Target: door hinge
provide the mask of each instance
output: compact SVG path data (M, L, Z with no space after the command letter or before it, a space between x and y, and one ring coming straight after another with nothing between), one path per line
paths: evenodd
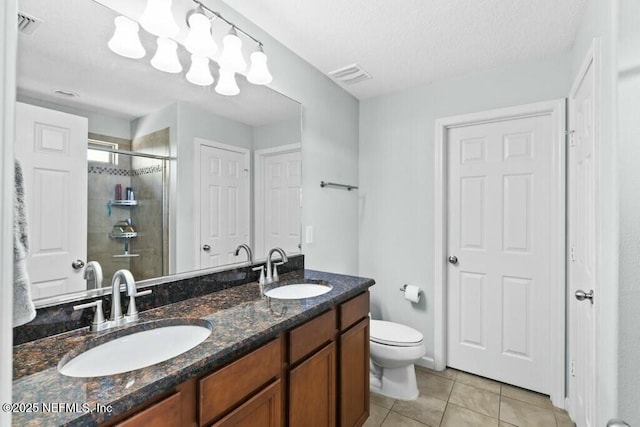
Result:
M573 360L571 360L570 365L570 375L573 377L575 377L576 373L575 372L575 361Z
M575 247L571 247L570 250L570 260L571 262L575 262L576 259L575 254Z
M565 131L565 135L567 136L568 142L570 147L574 147L575 145L575 137L576 131L574 130L568 130L570 131Z

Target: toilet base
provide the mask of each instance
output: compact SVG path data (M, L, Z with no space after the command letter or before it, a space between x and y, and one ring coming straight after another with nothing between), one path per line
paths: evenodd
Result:
M396 399L409 401L418 399L419 393L416 378L414 364L409 365L397 368L382 368L377 366L378 369L382 369L382 376L378 377L371 372L370 391Z

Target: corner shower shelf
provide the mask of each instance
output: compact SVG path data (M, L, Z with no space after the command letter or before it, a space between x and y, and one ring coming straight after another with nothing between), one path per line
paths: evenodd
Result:
M139 205L137 200L112 200L114 201L110 201L111 206L120 206L124 207L135 206Z

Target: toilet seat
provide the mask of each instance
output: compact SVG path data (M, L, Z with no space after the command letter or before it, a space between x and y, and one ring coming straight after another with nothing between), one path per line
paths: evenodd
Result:
M411 347L420 346L423 340L423 336L419 331L404 325L388 321L374 320L370 320L370 339L371 341L379 344L400 347Z

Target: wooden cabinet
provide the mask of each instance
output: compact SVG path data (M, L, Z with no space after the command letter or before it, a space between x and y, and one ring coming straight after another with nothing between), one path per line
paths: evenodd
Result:
M225 417L212 426L217 427L282 427L282 414L281 391L282 387L280 379L278 380Z
M340 426L361 426L369 416L369 319L365 318L340 336Z
M202 427L206 426L227 427L304 427L361 426L369 416L369 293L365 292L282 334L272 341L212 373L188 381L161 396L109 421L105 426Z
M291 370L289 375L288 418L290 427L326 427L336 425L336 342L332 342Z

